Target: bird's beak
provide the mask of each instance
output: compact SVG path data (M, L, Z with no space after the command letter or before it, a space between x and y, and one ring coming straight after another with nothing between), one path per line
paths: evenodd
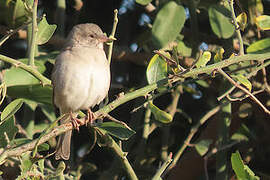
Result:
M99 36L97 39L101 42L103 43L107 42L111 42L117 39L113 37L108 37L105 35L101 35L103 36Z

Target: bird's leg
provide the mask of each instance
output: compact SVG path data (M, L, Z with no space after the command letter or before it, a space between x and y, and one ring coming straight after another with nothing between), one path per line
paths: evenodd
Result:
M79 131L79 126L84 124L85 122L82 120L78 118L74 117L73 116L72 112L70 112L70 118L73 125L76 130Z
M87 111L87 118L85 123L86 123L87 126L88 122L90 122L90 124L93 124L94 117L94 113L90 110L90 107Z

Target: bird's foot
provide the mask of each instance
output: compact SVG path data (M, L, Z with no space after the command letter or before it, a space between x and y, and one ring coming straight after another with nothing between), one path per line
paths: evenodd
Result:
M74 118L71 112L70 115L71 121L74 127L78 132L79 130L79 126L85 124L85 121L75 117Z
M90 121L90 125L91 123L92 125L95 118L94 114L89 108L87 111L87 115L85 121L86 126Z

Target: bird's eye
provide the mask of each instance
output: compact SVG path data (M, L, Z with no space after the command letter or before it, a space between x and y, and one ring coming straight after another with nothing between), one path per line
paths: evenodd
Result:
M89 35L91 36L89 37L94 38L94 35L92 34Z

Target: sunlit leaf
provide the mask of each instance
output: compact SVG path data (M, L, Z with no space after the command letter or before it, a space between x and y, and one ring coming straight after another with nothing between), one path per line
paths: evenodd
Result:
M236 79L242 84L250 91L252 90L252 85L250 81L243 75L242 74L238 74L236 75L232 75L232 77Z
M268 15L261 15L263 16L258 16L256 19L256 24L260 29L265 30L270 30L270 16Z
M165 46L170 42L175 40L175 39L178 35L183 27L186 19L185 10L183 6L179 5L174 1L170 1L160 9L158 13L153 24L152 31L152 39L154 44L157 49L159 49Z
M29 86L13 86L8 88L7 92L10 97L17 98L21 98L34 101L39 103L43 103L51 105L52 103L52 87L48 87L48 86L43 87L40 85L35 85L31 86L27 85Z
M122 140L126 140L130 138L130 137L136 133L135 131L131 129L126 127L123 125L119 123L113 122L105 122L101 124L96 127L97 128L106 132L109 134L110 134Z
M208 62L210 61L211 57L211 53L208 51L204 51L202 55L196 64L197 69L198 68L203 67L205 67Z
M156 120L162 123L168 123L172 122L173 119L171 115L168 113L160 109L151 102L149 102L149 104L148 104L150 109L154 116Z
M247 16L245 12L242 12L241 14L237 16L236 20L238 25L239 25L241 30L244 31L244 30L247 25Z
M151 0L136 0L136 3L143 5L146 5L150 3L151 2L153 1Z
M186 57L190 57L192 52L192 48L187 46L183 41L180 41L177 46L177 52L181 55Z
M55 25L49 25L45 17L43 17L43 18L38 25L37 40L38 45L41 45L47 42L51 37L56 29L57 26Z
M256 17L263 14L263 10L264 10L263 4L261 0L249 0L247 1L248 3L248 7L250 19L250 22L253 26L254 24L255 22L256 24Z
M156 82L167 77L167 65L166 61L157 54L153 56L148 65L146 72L147 80L149 84L155 83Z
M247 49L247 53L265 53L270 51L270 38L264 38L266 39L259 40L250 45Z
M231 14L229 10L223 6L219 5L213 5L209 7L208 11L210 23L212 29L215 34L220 38L222 38L226 39L231 37L234 33L235 28L231 22Z
M29 85L40 84L40 80L39 80L34 76L28 72L20 68L13 67L4 71L4 75L3 80L7 86L7 87L21 85ZM35 65L40 73L43 73L46 69L45 65L45 61L35 61ZM25 59L21 59L17 62L25 63L29 60Z
M260 178L256 176L255 175L253 171L246 165L244 164L240 154L239 151L236 151L236 153L232 153L231 157L231 161L232 167L236 175L238 180L259 180Z
M218 49L214 57L214 62L216 63L222 61L224 52L225 52L223 48L222 47Z
M197 80L196 83L201 86L205 88L208 88L209 86L209 84L204 80Z
M204 139L195 144L195 148L200 155L202 156L206 154L208 150L210 145L212 144L212 140L210 139Z
M19 110L23 103L23 100L21 99L17 99L13 101L7 105L1 114L1 121L4 121L8 119L12 116Z

